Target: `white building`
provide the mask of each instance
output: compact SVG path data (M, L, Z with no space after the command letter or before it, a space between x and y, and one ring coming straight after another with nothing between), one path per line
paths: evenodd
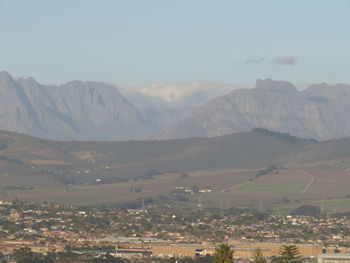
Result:
M324 253L318 255L318 263L350 263L350 253Z

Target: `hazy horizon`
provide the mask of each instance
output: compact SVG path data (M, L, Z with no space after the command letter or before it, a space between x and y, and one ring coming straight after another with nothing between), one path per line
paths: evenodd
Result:
M286 3L274 0L261 2L257 1L223 1L219 3L210 1L165 1L153 0L145 2L135 1L86 1L66 1L49 2L41 0L34 1L0 0L0 29L2 33L0 70L5 70L18 77L33 77L41 83L63 83L75 79L101 81L118 85L143 86L159 82L174 83L186 83L195 81L208 82L241 83L254 83L256 79L268 78L289 81L295 84L327 82L332 84L339 83L350 83L349 71L350 67L348 49L350 37L346 24L350 24L350 2L346 0L328 1L295 1Z
M327 82L320 79L319 81L307 83L298 83L285 79L259 78L257 78L251 82L236 82L214 81L192 80L180 82L157 81L150 83L134 85L130 84L116 83L111 81L103 80L95 80L90 78L84 79L80 79L74 78L65 80L61 82L43 82L38 79L34 76L18 76L13 74L5 69L0 69L0 72L5 72L9 74L14 80L27 79L32 78L42 85L47 85L58 86L63 85L67 83L75 81L92 82L98 82L103 83L114 86L121 91L126 89L131 90L137 90L139 91L146 88L157 86L176 86L181 87L192 84L203 84L207 85L212 84L217 84L229 86L233 89L232 90L241 88L248 89L254 88L257 80L271 79L275 81L284 81L289 82L294 85L297 89L299 91L305 90L308 86L316 84L320 84L325 83L331 86L341 84L349 85L350 81L348 82Z

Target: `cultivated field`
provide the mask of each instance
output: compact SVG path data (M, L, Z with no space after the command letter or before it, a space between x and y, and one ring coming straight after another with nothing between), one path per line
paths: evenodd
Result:
M149 197L156 198L161 195L167 195L178 186L182 186L191 188L196 187L199 189L211 189L216 193L229 186L233 186L247 181L252 175L256 174L257 170L242 169L228 170L224 170L202 171L197 171L190 173L188 178L181 178L179 173L169 174L157 176L156 178L143 180L132 181L120 183L96 185L63 187L53 188L48 190L42 189L36 189L29 191L24 191L8 192L7 197L15 196L20 199L32 201L47 201L60 202L70 204L94 205L106 203L116 203L133 201L138 198L144 198ZM138 192L132 191L134 189L142 189ZM192 199L192 194L187 196Z
M259 169L227 169L207 171L196 171L189 173L189 178L181 178L179 173L166 174L149 179L110 184L62 187L54 187L50 189L38 189L19 191L1 191L7 198L16 197L23 200L36 201L49 201L82 205L118 204L149 197L157 199L161 196L167 196L178 186L201 189L211 189L209 193L183 194L189 201L177 203L178 207L188 207L198 209L213 207L224 209L228 209L232 207L252 208L273 210L277 213L286 213L304 204L318 205L325 212L350 211L350 185L350 173L342 168L341 161L337 160L332 162L322 163L315 163L314 167L309 164L280 169L257 179L250 180L258 173ZM327 185L332 187L324 187Z
M324 210L350 211L348 199L350 195L350 153L347 138L323 143L301 139L284 134L266 131L261 133L243 133L211 138L195 138L165 141L95 142L62 142L42 140L23 135L0 131L0 194L2 199L16 199L34 201L47 201L86 205L117 204L150 198L168 205L198 209L207 208L218 208L227 209L234 207L266 209L284 212L295 208L302 204L310 204L322 205ZM278 167L272 171L257 178L258 173L273 164ZM195 191L191 194L175 187L184 187ZM188 178L180 174L189 174Z

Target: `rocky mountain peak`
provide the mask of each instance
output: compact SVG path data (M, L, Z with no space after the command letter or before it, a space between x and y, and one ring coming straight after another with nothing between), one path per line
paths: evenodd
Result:
M5 71L0 71L0 78L3 79L3 78L12 79L11 75L7 72Z
M310 88L307 92L298 92L294 85L285 81L275 81L270 79L262 80L257 80L255 89L241 90L234 91L229 94L210 101L200 107L183 121L179 122L165 130L158 138L164 139L190 137L194 137L198 136L202 137L215 136L244 131L248 131L254 128L262 128L291 134L305 138L312 138L320 140L350 136L350 123L348 117L350 113L350 86L341 85L331 86L323 85L327 88L314 88L312 93Z
M41 85L33 78L31 77L29 78L21 79L23 78L21 78L17 80L18 83L23 86L32 87L30 88L36 87Z
M153 131L152 123L148 123L141 112L129 101L112 85L96 82L74 81L58 86L53 85L49 86L42 85L32 78L15 80L6 72L0 72L0 129L28 134L38 137L44 138L66 140L117 140L140 139L149 136Z
M0 74L0 88L1 88L7 85L12 82L13 82L13 80L11 76L8 72L4 71L1 71Z
M296 88L292 83L285 81L278 81L270 79L264 79L266 80L259 79L256 81L256 85L255 88L259 90L266 91L288 92L290 92L294 93L298 92Z

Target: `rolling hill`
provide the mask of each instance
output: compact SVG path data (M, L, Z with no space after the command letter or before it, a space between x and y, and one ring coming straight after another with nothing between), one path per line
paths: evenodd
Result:
M247 132L211 138L193 138L164 141L139 141L117 142L81 142L77 141L65 142L45 140L8 132L1 132L0 139L0 160L4 163L10 163L23 170L22 174L27 174L27 170L40 172L46 174L62 183L69 184L93 184L97 178L106 183L142 178L149 178L157 175L174 172L186 172L190 171L250 167L262 167L270 164L278 157L300 151L316 142L312 140L307 140L260 129L256 129L252 132ZM3 173L13 173L2 169Z
M321 142L310 139L303 139L286 134L258 128L252 131L208 138L192 138L161 141L91 142L72 141L68 142L45 140L10 132L0 131L0 197L10 199L16 198L35 201L51 200L56 202L84 204L120 203L149 198L163 200L172 200L177 204L196 207L199 199L205 207L216 207L223 202L228 202L232 205L244 207L256 207L259 200L263 200L265 207L287 206L293 207L300 202L313 203L319 200L335 200L329 204L336 204L343 209L350 209L350 202L342 199L349 195L350 147L350 137ZM212 192L195 194L183 197L183 193L175 188L179 186L196 189L211 189ZM329 184L334 187L325 190ZM286 204L283 200L290 200Z

